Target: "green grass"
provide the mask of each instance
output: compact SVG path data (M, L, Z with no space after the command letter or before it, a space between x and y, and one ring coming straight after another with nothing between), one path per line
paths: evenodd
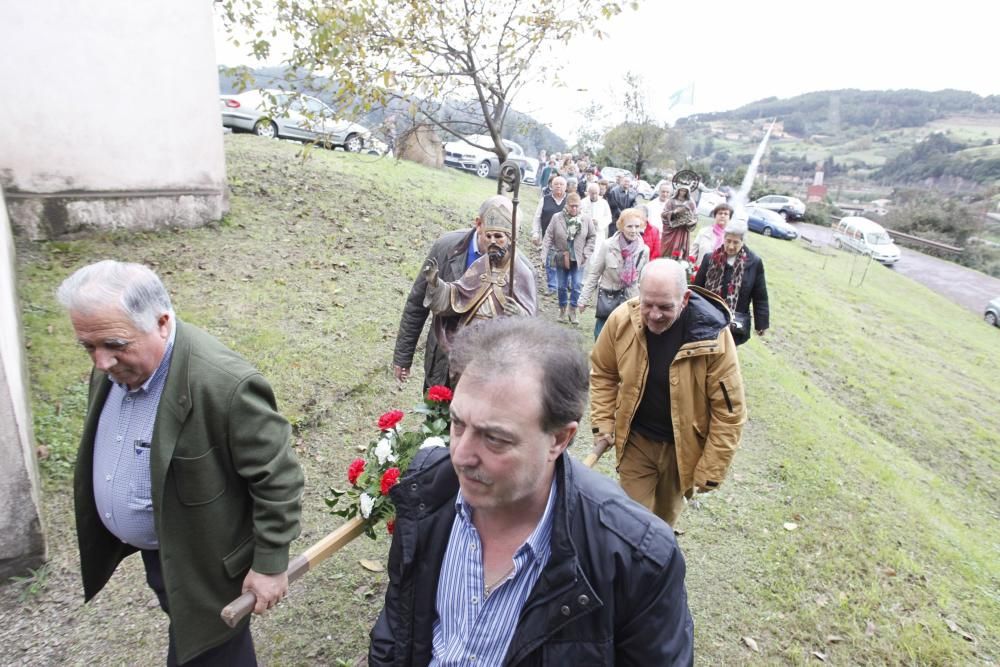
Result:
M995 404L996 331L941 297L881 266L871 266L862 286L852 287L848 278L864 266L850 255L837 255L827 262L796 244L752 235L748 243L766 261L773 329L740 349L751 417L730 478L720 490L700 498L680 519L699 664L815 664L814 651L825 654L829 664L994 664L1000 657L1000 497L1000 413ZM51 451L44 465L45 511L54 563L45 588L23 605L14 592L0 591L0 632L39 639L0 642L0 663L22 661L26 642L42 662L61 662L67 656L39 638L58 636L75 660L113 664L162 661L164 622L158 610L148 610L141 568L127 562L95 604L41 616L38 611L79 593L68 473L82 421L88 363L51 294L63 277L86 262L109 256L148 262L164 277L181 317L211 331L262 369L275 388L281 408L296 426L295 446L307 474L303 536L292 548L296 553L337 525L321 500L330 485L342 483L348 461L374 437L376 416L390 408L408 408L418 402L421 357L413 362L416 379L400 390L391 379L391 355L403 301L428 245L440 232L467 225L496 184L459 173L317 149L301 162L297 145L236 135L226 139L233 208L222 224L198 230L152 234L117 234L57 243L18 243L18 275L28 350L35 432ZM349 663L365 651L368 631L380 607L387 575L361 569L359 558L384 559L389 541L360 539L294 587L286 604L254 624L259 654L268 665ZM522 220L526 225L538 200L536 188L522 188ZM589 347L594 317L589 309L579 327ZM115 629L126 613L134 630L127 640ZM541 316L554 318L554 304L543 298ZM574 447L581 456L591 445L586 436ZM743 636L756 640L759 654L742 644ZM949 628L949 621L975 639L970 642ZM608 456L598 469L614 475Z

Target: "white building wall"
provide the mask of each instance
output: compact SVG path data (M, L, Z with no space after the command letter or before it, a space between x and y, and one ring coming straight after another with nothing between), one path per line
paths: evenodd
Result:
M6 186L14 227L31 236L58 235L92 227L129 225L129 194L146 200L135 226L151 228L150 216L162 224L195 225L219 218L224 208L225 172L213 30L212 3L205 0L101 0L93 3L60 0L0 1L0 42L5 56L0 60L0 81L5 82L0 99L0 182ZM115 224L103 225L101 211L114 210ZM170 206L186 196L179 213ZM103 199L102 207L89 205Z

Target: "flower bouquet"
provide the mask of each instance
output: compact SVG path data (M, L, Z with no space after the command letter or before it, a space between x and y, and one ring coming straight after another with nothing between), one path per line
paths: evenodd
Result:
M687 284L692 284L696 275L698 268L696 263L697 257L694 255L690 255L686 258L681 258L681 250L674 250L672 254L672 258L679 263L684 270Z
M392 410L381 415L377 423L380 433L379 438L368 445L363 456L355 459L348 466L347 477L350 487L344 491L331 487L329 497L324 500L334 513L349 520L359 515L366 521L365 533L372 538L376 537L374 526L385 518L388 533L393 533L395 510L388 496L390 490L397 483L419 449L429 447L448 446L450 423L449 406L453 393L446 387L437 385L429 388L422 403L413 409L413 413L423 415L423 421L417 430L406 431L400 428L406 414L400 410Z

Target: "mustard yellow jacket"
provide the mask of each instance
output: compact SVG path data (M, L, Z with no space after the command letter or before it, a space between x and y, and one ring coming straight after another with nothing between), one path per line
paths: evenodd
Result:
M669 369L671 415L681 487L686 490L712 482L721 486L739 442L746 415L743 386L736 348L728 327L731 316L725 304L713 294L692 286L684 341ZM648 372L648 354L638 297L634 297L614 311L608 319L592 350L590 380L591 420L594 433L613 433L617 459L620 464L632 420L644 391Z

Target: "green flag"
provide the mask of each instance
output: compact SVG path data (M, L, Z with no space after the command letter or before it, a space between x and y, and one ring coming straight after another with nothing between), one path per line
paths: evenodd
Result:
M674 92L670 97L670 103L668 108L671 109L680 104L693 104L694 88L694 84L693 81L686 86Z

